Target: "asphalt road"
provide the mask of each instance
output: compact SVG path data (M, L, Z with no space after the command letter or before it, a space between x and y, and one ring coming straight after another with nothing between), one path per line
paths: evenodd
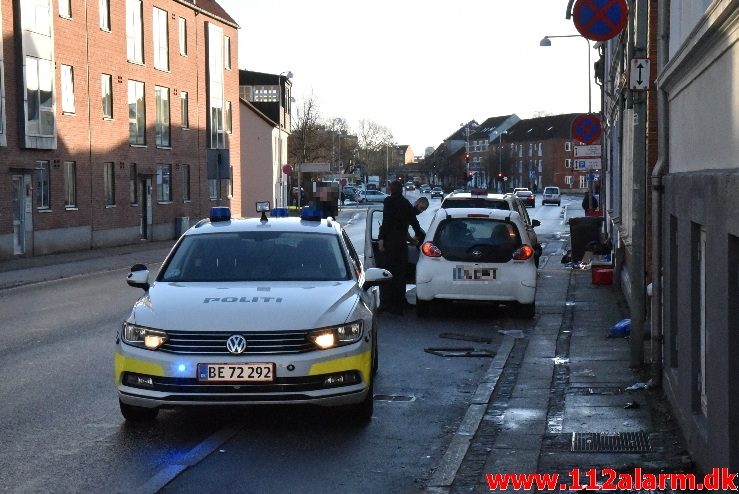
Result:
M498 330L521 328L530 322L511 319L506 311L459 306L420 322L412 312L403 316L382 315L379 324L380 371L377 379L375 416L370 424L363 428L348 426L339 412L290 407L207 409L162 412L154 423L135 426L127 425L119 414L112 376L112 360L116 330L140 292L127 286L124 280L126 269L94 273L0 292L0 361L2 406L0 410L0 489L12 492L155 492L165 485L164 492L238 491L243 492L413 492L421 491L443 455L468 406L471 395L491 358L442 356L449 348L469 347L494 353L502 338ZM358 251L363 251L364 209L348 207L340 216ZM543 222L539 237L554 238L563 227L557 206L538 207L530 213ZM440 200L432 200L430 209L420 219L425 228ZM442 355L428 353L436 347Z

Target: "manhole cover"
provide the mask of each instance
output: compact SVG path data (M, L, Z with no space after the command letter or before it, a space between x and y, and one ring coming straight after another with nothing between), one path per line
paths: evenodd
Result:
M648 433L641 431L639 432L603 433L572 433L572 437L571 452L615 452L632 453L648 452L651 448Z

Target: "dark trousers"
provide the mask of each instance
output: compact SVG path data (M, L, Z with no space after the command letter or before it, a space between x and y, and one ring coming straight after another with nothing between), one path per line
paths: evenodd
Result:
M401 242L391 242L385 241L385 247L383 267L392 273L393 277L391 281L385 283L380 286L380 290L381 308L389 310L398 310L403 308L406 303L405 292L406 294L406 281L408 258L407 246L404 240Z

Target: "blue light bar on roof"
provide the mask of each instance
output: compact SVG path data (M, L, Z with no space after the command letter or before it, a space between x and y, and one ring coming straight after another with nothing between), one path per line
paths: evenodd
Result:
M301 219L309 221L320 221L322 218L322 211L311 206L304 206L301 211Z
M273 208L270 213L270 216L278 218L287 217L289 216L287 208Z
M231 213L230 208L226 207L212 207L210 211L209 217L211 222L218 222L229 221L231 218Z

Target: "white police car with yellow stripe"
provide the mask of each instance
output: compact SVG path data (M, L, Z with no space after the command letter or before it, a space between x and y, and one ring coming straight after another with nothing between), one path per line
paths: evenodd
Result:
M267 219L268 204L262 204L262 219L231 219L228 208L213 208L210 220L203 220L183 234L164 262L154 281L149 284L149 272L144 265L133 265L127 283L147 291L134 306L117 336L114 372L122 415L128 420L155 419L160 408L205 405L274 404L313 404L325 406L346 406L349 419L361 423L369 420L373 411L373 379L377 370L376 285L392 277L388 271L374 267L365 271L347 235L338 224L305 207L302 218L274 217Z

